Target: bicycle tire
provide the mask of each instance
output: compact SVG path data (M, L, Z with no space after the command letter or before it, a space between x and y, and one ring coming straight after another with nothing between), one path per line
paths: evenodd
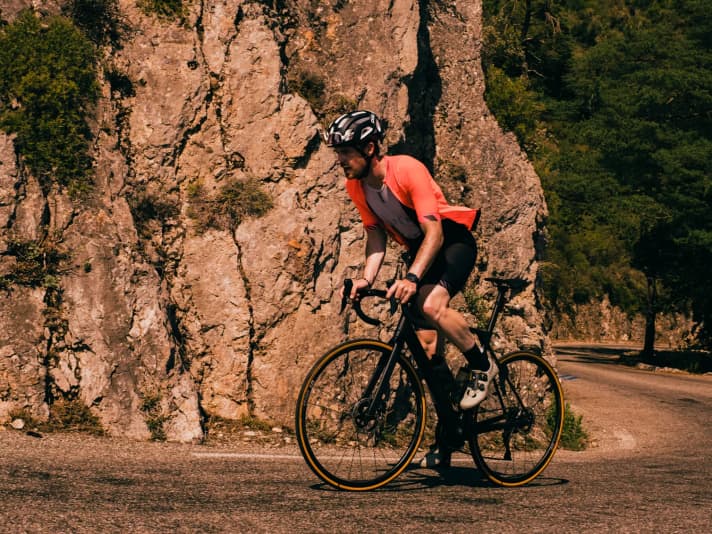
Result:
M558 446L563 426L565 408L562 389L555 370L543 357L529 351L518 351L506 355L500 359L500 372L489 395L473 412L473 429L468 438L471 453L477 466L490 481L501 486L523 486L541 474L550 462Z
M412 460L423 438L426 407L423 386L411 362L401 354L390 377L390 386L377 417L365 425L358 422L358 408L366 405L363 394L380 361L391 354L392 346L377 340L361 339L346 342L329 350L311 368L300 390L297 402L295 431L298 444L306 463L321 480L338 489L356 491L372 490L386 485L402 473Z

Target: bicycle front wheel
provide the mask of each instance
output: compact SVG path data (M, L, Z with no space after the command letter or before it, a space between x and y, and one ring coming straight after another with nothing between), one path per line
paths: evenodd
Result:
M401 355L396 361L392 372L386 377L386 363L391 356L392 346L377 340L356 340L340 344L320 358L308 373L297 400L295 429L299 447L308 465L320 479L337 488L358 491L376 489L395 479L413 459L423 435L425 415L425 397L423 387L410 361ZM384 380L385 386L379 399L375 399L375 392Z
M504 356L500 361L500 374L495 380L491 393L474 412L474 430L470 433L469 442L472 455L478 467L490 481L503 486L521 486L533 480L547 467L557 448L563 427L564 413L563 392L555 371L545 359L533 352L519 351Z

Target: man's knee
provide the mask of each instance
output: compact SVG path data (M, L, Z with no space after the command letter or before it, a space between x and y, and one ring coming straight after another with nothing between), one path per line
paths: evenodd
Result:
M421 307L422 314L430 323L436 325L440 324L441 318L448 308L448 301L444 299L439 299L435 298L431 299L429 298L424 301Z
M447 311L450 300L450 296L446 289L439 285L434 285L428 287L419 295L420 299L418 303L421 313L426 320L434 326L438 326L442 317Z
M433 324L438 325L438 320L441 314L441 307L431 304L426 301L421 307L421 311L423 315L427 320Z

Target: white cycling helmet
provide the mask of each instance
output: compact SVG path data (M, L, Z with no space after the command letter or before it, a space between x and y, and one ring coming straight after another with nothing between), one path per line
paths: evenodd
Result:
M384 130L382 124L377 115L372 112L363 110L357 110L342 115L332 122L324 136L325 141L329 147L334 147L353 146L358 147L362 146L369 141L379 141L383 138Z

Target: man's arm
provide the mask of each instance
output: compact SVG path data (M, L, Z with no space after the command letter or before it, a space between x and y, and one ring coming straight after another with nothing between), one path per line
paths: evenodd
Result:
M442 246L444 239L441 221L433 218L421 222L421 227L424 233L424 239L417 252L414 260L410 267L408 272L414 274L421 279L430 267ZM395 282L388 291L387 298L393 296L401 302L406 303L417 291L417 284L409 280L403 279Z
M379 227L368 227L366 231L366 257L363 274L363 278L355 280L350 297L355 298L359 289L366 288L373 284L375 281L385 256L387 237L385 231Z
M424 233L424 238L418 250L415 258L408 271L416 275L420 278L424 276L443 245L444 239L441 220L432 219L421 223L421 227Z
M371 284L373 284L377 276L385 256L387 238L385 231L379 227L367 228L366 259L364 270L364 278Z

